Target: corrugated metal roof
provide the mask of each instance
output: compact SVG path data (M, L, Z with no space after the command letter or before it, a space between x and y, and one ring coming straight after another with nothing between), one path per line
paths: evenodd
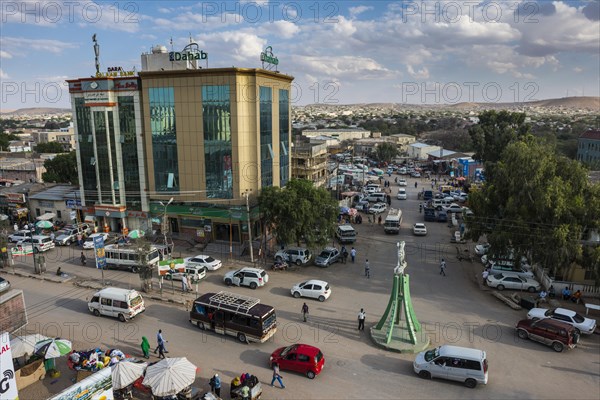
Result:
M589 139L600 140L600 131L598 130L589 130L582 134L580 137L581 138Z
M66 196L78 188L70 185L58 185L30 196L29 195L30 199L43 200L47 200L60 201L71 196Z

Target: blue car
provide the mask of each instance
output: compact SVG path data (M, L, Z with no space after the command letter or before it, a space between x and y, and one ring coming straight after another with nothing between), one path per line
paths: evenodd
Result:
M446 212L444 211L439 211L437 214L437 222L446 222L448 221L448 217Z

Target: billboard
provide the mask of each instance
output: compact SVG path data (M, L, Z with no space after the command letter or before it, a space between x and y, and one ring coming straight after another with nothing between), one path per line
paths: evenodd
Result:
M66 389L50 399L51 400L71 400L75 399L80 400L113 400L114 398L112 387L112 377L111 368L104 368L99 371L75 384Z
M0 337L0 399L5 400L18 400L18 390L15 377L15 373L9 336L8 332L3 332Z
M97 268L102 269L104 269L106 265L106 261L104 243L104 237L100 236L96 236L98 237L94 237L94 247L96 263Z

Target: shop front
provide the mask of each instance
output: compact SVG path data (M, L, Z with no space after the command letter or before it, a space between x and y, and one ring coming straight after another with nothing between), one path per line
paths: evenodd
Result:
M124 227L126 227L126 207L122 206L118 206L96 205L94 208L94 215L98 222L98 227L99 231L107 233L112 232L121 232Z
M153 230L157 233L163 232L165 223L162 219L166 216L169 232L193 238L198 242L223 242L240 244L248 240L248 214L245 207L234 206L226 208L172 205L168 206L165 214L165 207L152 203L150 207L152 216ZM261 234L258 207L254 207L250 212L253 239Z

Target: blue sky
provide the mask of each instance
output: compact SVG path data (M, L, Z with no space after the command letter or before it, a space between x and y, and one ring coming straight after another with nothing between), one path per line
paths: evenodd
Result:
M30 107L70 107L64 80L89 76L95 73L91 36L96 32L100 48L101 71L112 66L141 70L140 54L158 43L180 51L192 38L209 56L209 67L260 67L259 53L269 44L280 61L279 71L294 76L294 104L324 103L337 104L391 102L417 104L456 103L464 101L522 101L579 95L600 96L600 28L598 0L582 1L538 1L526 0L488 1L333 1L118 1L96 2L80 1L1 1L0 73L2 110Z

